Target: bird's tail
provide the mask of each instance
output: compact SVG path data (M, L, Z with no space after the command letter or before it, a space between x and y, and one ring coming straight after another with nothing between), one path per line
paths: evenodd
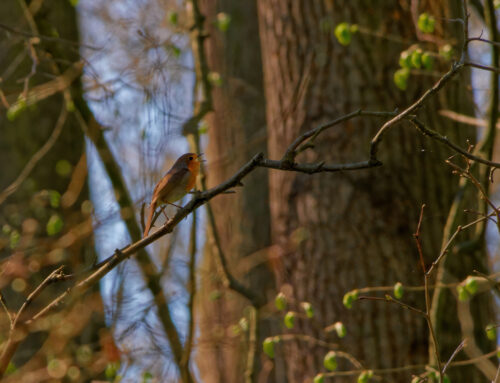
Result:
M147 236L151 227L154 214L156 206L156 204L151 204L149 208L150 209L148 219L145 228L143 236L143 238Z

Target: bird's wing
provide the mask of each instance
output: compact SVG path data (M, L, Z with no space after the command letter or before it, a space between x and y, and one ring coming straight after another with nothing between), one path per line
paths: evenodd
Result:
M153 218L156 206L154 203L151 203L150 207L149 208L149 214L148 218L143 235L143 238L147 236L151 228Z
M156 186L154 190L152 199L151 204L155 203L162 202L164 197L169 195L175 189L181 187L185 187L185 180L189 177L190 173L188 168L181 168L179 169L171 170L162 178Z

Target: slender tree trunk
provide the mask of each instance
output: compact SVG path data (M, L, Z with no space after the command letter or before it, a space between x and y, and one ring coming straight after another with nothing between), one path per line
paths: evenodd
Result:
M209 167L207 181L209 187L224 181L255 153L266 150L265 110L262 83L262 75L256 5L255 1L244 1L221 0L203 2L202 10L205 16L208 35L206 42L207 57L210 71L220 73L222 84L213 88L213 111L206 120L209 124L207 155ZM222 286L216 259L217 248L214 243L212 229L209 227L206 246L201 268L202 276L199 301L200 313L200 331L198 362L203 382L241 382L247 365L248 333L242 332L239 336L232 333L233 326L238 324L240 318L248 316L244 308L249 305L248 301ZM266 252L270 242L267 173L259 170L245 181L245 187L236 189L236 194L222 195L211 202L222 247L233 273L248 286L263 295L273 286L273 279L266 263ZM231 19L229 30L225 33L217 29L214 24L220 11L226 13ZM261 338L269 333L268 324L259 319Z
M28 294L52 271L62 263L69 266L68 273L90 264L95 258L87 178L84 135L67 103L84 98L78 74L65 98L61 92L27 107L15 118L7 118L4 104L0 116L1 133L0 138L0 193L17 178L23 169L41 148L54 136L54 143L33 168L14 193L8 196L0 206L0 226L5 228L0 249L4 270L12 270L2 273L1 288L12 311L18 310ZM25 89L31 91L35 86L49 82L79 61L76 10L66 1L58 1L47 4L32 2L23 9L21 1L3 1L0 5L1 22L23 32L48 36L57 36L62 40L32 39L21 34L0 31L0 71L2 91L11 106L16 101L17 95ZM53 331L52 326L41 326L40 331L30 335L17 349L12 362L18 368L28 362L22 372L45 369L50 358L65 360L68 368L68 360L80 367L80 378L83 380L101 376L107 362L106 355L98 353L100 341L113 343L105 327L102 302L98 286L85 299L85 304L77 304L55 320L59 330L64 327L65 331ZM47 304L58 292L68 287L61 283L52 286L29 306L33 312ZM51 217L59 216L63 225L61 231L52 235L48 235ZM23 291L12 289L15 278L25 279L26 287ZM90 353L86 361L76 360L76 355L84 349ZM14 246L7 245L15 232L20 234L20 242ZM22 381L40 381L41 377L36 375L23 375ZM8 326L2 313L2 334L8 334ZM60 116L66 114L60 133L56 133ZM54 190L62 198L56 203L57 198Z
M284 172L270 172L270 194L272 241L284 266L277 283L291 285L291 294L297 302L310 301L318 313L313 320L299 320L296 331L314 335L339 344L339 349L349 352L367 368L387 368L428 362L428 329L423 318L396 305L370 301L357 301L351 311L342 306L342 296L352 289L369 286L387 286L399 281L406 285L423 285L423 279L413 238L421 205L427 205L421 236L426 262L435 259L439 253L444 224L457 187L457 179L443 161L453 153L415 132L409 124L402 123L392 129L381 144L380 157L384 165L377 169L334 174L307 175ZM399 53L416 41L409 2L391 1L358 1L260 0L259 15L267 108L269 157L279 159L295 137L306 130L360 108L365 110L388 111L408 106L437 80L430 76L411 77L408 91L402 92L395 87L392 76L398 65ZM300 155L296 161L348 162L367 159L370 139L384 121L371 119L355 119L319 136L313 148ZM461 75L418 113L432 127L464 147L467 139L474 141L475 132L451 122L438 114L440 108L471 112L472 97L467 88L471 82L467 75ZM289 382L305 382L323 369L321 360L328 349L304 343L291 343L284 352L287 374ZM456 300L449 297L445 315L448 327L439 329L450 336L442 336L441 358L446 360L461 341L460 328L457 323ZM357 24L385 36L396 36L396 42L370 35L357 34L349 46L343 47L335 39L332 28L344 21ZM459 17L460 1L422 2L420 11L425 9L439 20ZM460 254L455 262L468 267L451 268L457 281L476 267L484 270L485 254L482 248L474 254ZM485 379L474 366L456 370L457 381L478 382ZM347 336L341 340L323 331L324 327L340 320L347 326ZM475 309L478 329L491 312L491 306L487 303ZM408 293L403 299L408 303L425 310L422 293ZM438 34L445 37L459 37L451 24L438 22ZM409 381L410 373L383 377L383 381ZM346 369L354 366L341 360L338 368Z

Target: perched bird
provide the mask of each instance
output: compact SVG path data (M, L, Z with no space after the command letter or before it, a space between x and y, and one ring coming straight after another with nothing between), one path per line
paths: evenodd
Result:
M200 160L199 155L192 153L186 153L179 157L172 167L156 186L154 190L150 206L149 216L145 228L143 237L147 236L151 227L154 214L157 207L164 204L172 204L181 199L195 186L197 176L199 172L200 164Z

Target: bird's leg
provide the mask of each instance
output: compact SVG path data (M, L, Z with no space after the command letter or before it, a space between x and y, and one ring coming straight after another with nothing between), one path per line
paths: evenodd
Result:
M158 215L162 213L163 213L167 221L169 220L169 218L165 211L166 207L167 206L163 206L160 208L160 212L159 210Z
M161 207L160 210L155 212L154 215L154 216L151 223L151 227L154 227L154 224L156 220L157 220L159 216L163 211L165 207Z
M176 207L180 209L183 207L176 204L168 202L165 203Z

